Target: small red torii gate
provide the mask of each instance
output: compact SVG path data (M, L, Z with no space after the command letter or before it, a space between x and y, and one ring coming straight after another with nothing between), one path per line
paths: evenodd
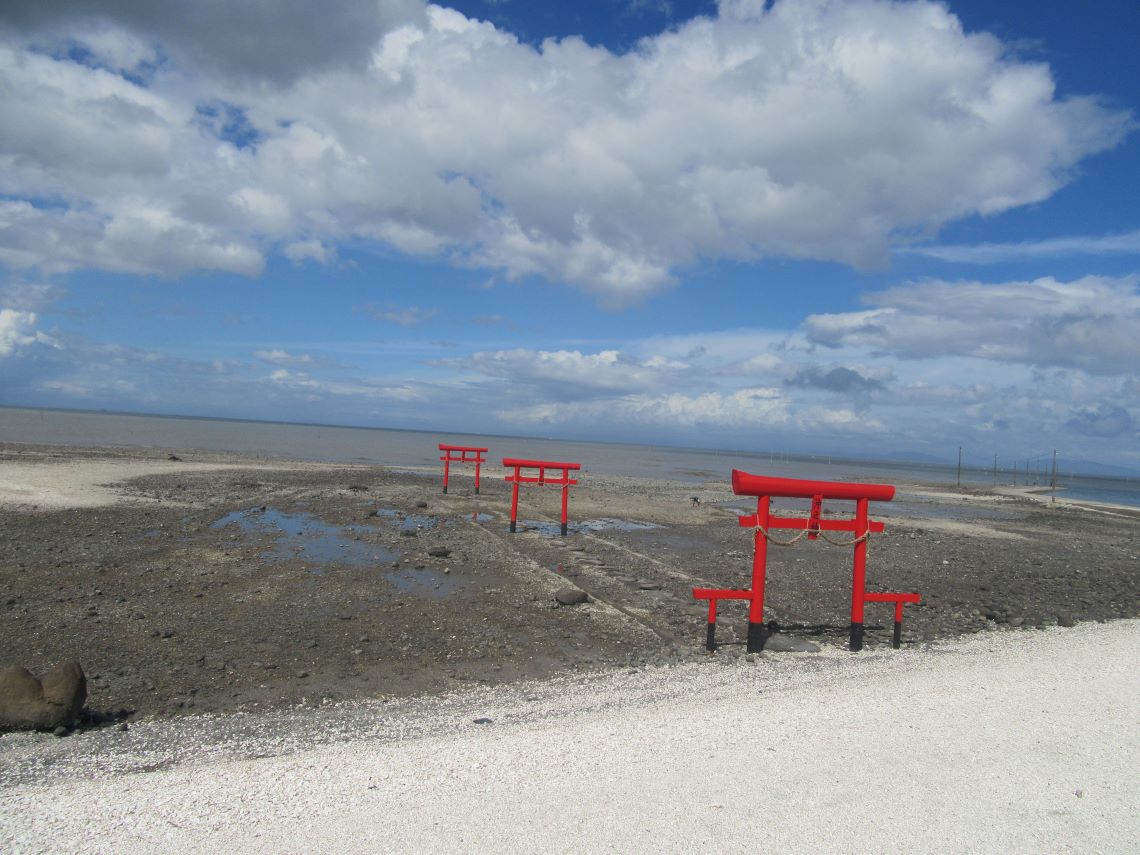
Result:
M444 462L443 483L443 493L447 494L449 479L449 467L451 462L462 463L475 463L475 487L474 492L478 495L480 484L480 466L487 461L482 455L488 452L489 448L461 446L438 443L439 450L445 452L439 459ZM460 453L459 457L452 456L456 453Z
M513 473L506 475L505 480L512 483L512 493L510 523L510 532L516 532L519 486L523 483L547 484L561 487L561 535L566 537L568 529L568 494L570 485L576 485L579 481L570 477L570 471L581 469L581 464L560 462L530 460L513 458L503 458L503 465L514 469ZM561 475L553 478L546 475L546 470L561 469ZM522 469L538 469L538 475L522 475Z
M896 489L890 485L846 483L760 476L733 469L732 474L733 494L757 497L756 514L739 517L739 526L755 528L752 585L748 590L693 588L694 599L707 599L709 603L706 647L715 651L715 629L718 600L741 599L749 601L747 649L751 653L762 650L767 639L767 631L763 621L764 592L768 540L780 545L791 545L803 537L814 539L821 537L835 545L854 546L853 581L849 648L855 652L863 647L864 606L866 602L893 602L895 606L892 646L898 648L901 643L901 626L904 603L919 603L920 595L916 593L870 592L866 590L867 539L871 533L880 533L885 529L883 523L869 519L869 501L892 501ZM808 518L773 517L770 505L772 497L807 498L813 500ZM854 518L845 520L821 519L823 499L854 500L856 505ZM787 541L775 540L770 533L774 529L797 530L801 533ZM827 531L845 531L854 534L851 540L838 543L827 537Z

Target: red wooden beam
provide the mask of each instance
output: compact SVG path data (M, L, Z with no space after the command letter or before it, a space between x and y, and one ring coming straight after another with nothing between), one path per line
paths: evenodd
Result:
M516 532L519 485L525 483L547 484L561 487L561 535L566 536L568 529L568 496L569 486L576 485L578 481L570 477L570 472L580 470L582 464L514 458L503 458L503 466L514 468L513 472L505 476L505 480L512 483L512 493L510 527L511 533ZM538 469L537 475L524 475L522 469ZM561 474L552 478L547 475L547 470L560 470Z
M884 531L883 523L869 518L869 501L890 501L894 497L895 487L891 485L850 483L771 477L733 470L731 477L734 494L757 497L757 513L739 517L738 525L755 529L752 581L751 588L746 590L697 588L692 591L694 598L709 600L708 648L714 651L717 605L720 599L744 599L749 601L747 649L751 652L762 650L768 634L763 623L764 594L769 531L777 529L800 530L810 539L827 538L825 531L845 531L855 535L849 542L828 541L836 545L849 545L854 548L853 567L850 646L852 650L862 649L864 604L868 602L895 602L895 629L893 645L899 647L903 604L919 602L919 595L912 593L875 593L866 591L867 534ZM779 517L771 514L771 501L774 497L812 499L808 517ZM856 504L854 518L844 520L822 519L824 499L853 500ZM802 535L780 545L789 545Z
M895 487L891 485L850 483L796 479L756 475L733 469L732 474L733 492L738 495L802 498L812 498L856 500L862 498L874 501L890 501L894 497Z
M448 488L450 463L454 462L461 463L475 463L475 493L479 494L480 480L480 467L482 463L487 462L481 455L488 452L489 448L451 445L439 442L438 447L445 455L439 458L444 464L443 487L443 493L446 494ZM458 457L453 456L457 451L461 455Z

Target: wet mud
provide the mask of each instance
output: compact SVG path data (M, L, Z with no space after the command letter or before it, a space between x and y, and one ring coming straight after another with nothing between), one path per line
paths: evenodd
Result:
M753 534L735 521L748 506L728 493L727 477L702 484L585 476L571 494L569 535L560 537L558 490L527 490L518 533L509 533L509 486L485 477L480 496L458 476L443 496L438 473L413 473L359 466L261 470L173 473L134 479L121 487L127 503L91 509L0 508L0 665L20 664L40 673L60 660L79 659L89 676L89 706L105 715L164 716L193 712L326 704L340 699L435 693L574 670L640 666L703 658L707 607L690 596L692 587L746 587L750 576ZM882 508L888 527L869 547L869 588L885 591L918 591L924 600L906 611L903 638L907 645L973 632L1029 631L1041 625L1140 616L1140 520L1012 500L996 506L979 493L977 501L906 499ZM788 633L840 648L846 643L851 593L851 550L806 540L790 548L770 548L765 617ZM721 604L717 656L741 656L747 629L743 603ZM869 604L866 642L870 648L890 643L891 608ZM8 446L8 456L30 461L95 452ZM562 606L554 595L569 586L589 595L582 605ZM102 450L104 457L143 453Z

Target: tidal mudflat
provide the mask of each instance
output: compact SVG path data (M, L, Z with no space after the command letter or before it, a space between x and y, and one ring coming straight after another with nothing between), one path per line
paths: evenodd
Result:
M557 536L558 490L528 489L523 496L518 534L508 533L509 486L488 470L479 496L460 474L444 496L436 470L274 461L184 450L77 448L0 444L0 665L20 664L39 674L60 660L79 659L89 678L89 708L105 720L322 705L341 700L406 697L585 671L687 662L716 664L744 656L745 614L741 604L722 605L716 656L704 651L705 608L690 597L691 587L745 587L751 570L751 531L735 524L748 503L730 494L728 474L701 484L584 474L570 496L570 534ZM1073 506L1026 497L900 483L897 500L871 508L888 526L869 546L869 581L877 590L920 591L923 603L906 609L904 647L974 633L1018 631L1140 615L1140 518L1124 509ZM839 650L847 643L851 550L803 540L794 547L770 549L766 617L783 634ZM892 615L868 608L868 648L889 644ZM558 594L584 591L587 602L564 606Z

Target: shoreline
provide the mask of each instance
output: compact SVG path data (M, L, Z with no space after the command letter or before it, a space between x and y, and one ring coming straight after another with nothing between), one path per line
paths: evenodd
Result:
M1140 507L1123 504L1081 499L1072 499L1059 495L1055 499L1050 488L1028 487L999 487L994 491L1001 495L1026 499L1045 505L1061 508L1071 508L1123 516L1140 519ZM1062 489L1059 494L1064 494Z
M106 507L127 501L116 485L141 477L174 473L232 470L366 470L378 468L432 479L440 474L437 464L377 464L310 460L285 456L263 456L243 452L125 445L119 446L48 445L0 440L0 464L6 477L0 483L0 505L26 508L35 504L47 508ZM977 487L964 491L961 486L933 484L926 480L897 480L898 498L914 497L942 502L1026 500L1057 507L1120 512L1140 516L1140 507L1093 500L1059 498L1053 502L1048 487ZM729 478L699 482L642 475L597 475L585 470L583 476L596 483L646 485L709 495L723 503L742 501L731 493ZM891 502L879 505L889 513ZM456 472L461 481L466 473L461 469Z

